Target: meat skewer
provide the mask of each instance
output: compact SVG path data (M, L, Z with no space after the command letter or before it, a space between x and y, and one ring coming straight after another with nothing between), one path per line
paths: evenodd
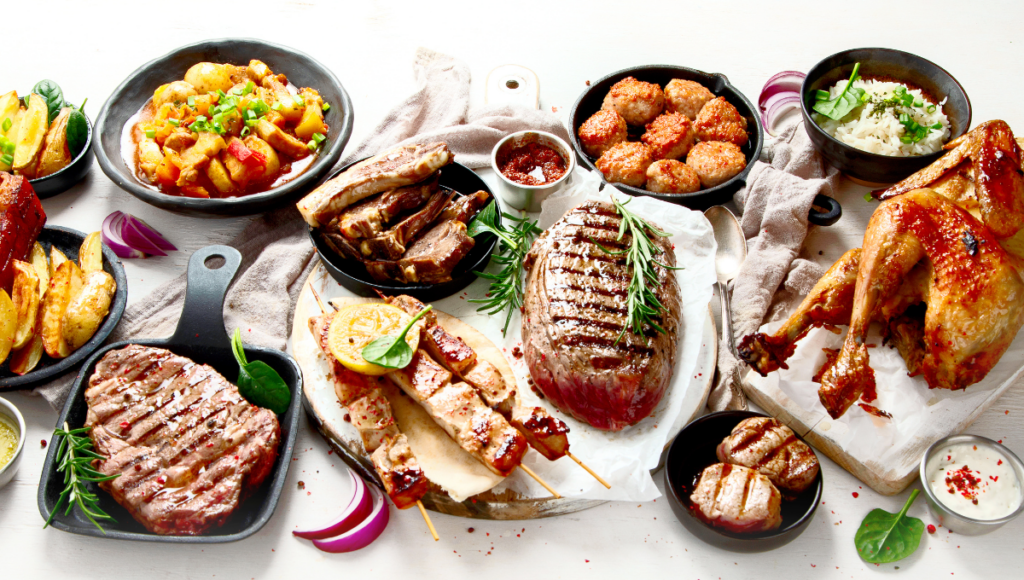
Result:
M530 446L552 461L567 455L609 490L611 485L570 452L567 437L569 430L565 423L549 414L543 407L523 407L518 398L516 389L510 388L496 367L488 361L478 359L475 352L460 338L452 335L439 324L433 312L428 312L425 316L424 342L425 350L449 371L473 387L486 404L506 418L526 439ZM413 317L426 307L421 301L406 295L394 297L381 297Z
M435 541L440 539L420 499L429 490L429 484L412 451L405 435L400 432L394 420L389 403L378 386L379 379L353 372L339 363L330 353L327 336L333 314L327 312L318 294L311 288L323 315L310 318L309 325L318 345L327 358L332 371L332 377L340 402L348 407L352 423L358 430L376 471L381 478L388 495L399 509L405 509L414 505L418 507Z

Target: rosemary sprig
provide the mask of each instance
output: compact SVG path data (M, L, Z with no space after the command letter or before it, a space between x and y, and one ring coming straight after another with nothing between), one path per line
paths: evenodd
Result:
M491 316L507 309L505 323L502 330L504 336L509 325L513 310L522 307L524 296L522 285L523 262L529 250L533 240L541 231L536 221L530 221L527 217L518 218L506 213L501 214L513 225L497 224L496 201L485 207L470 223L467 229L468 236L474 237L486 231L497 236L499 240L498 254L492 259L503 268L496 274L481 272L473 272L477 275L491 281L486 299L471 299L470 302L484 304L478 310Z
M627 295L627 321L616 340L616 345L629 329L636 336L643 336L644 326L649 325L659 333L666 332L654 319L667 309L656 296L655 291L659 285L656 266L671 270L683 269L669 266L655 259L656 255L662 253L649 234L660 237L669 237L669 234L660 230L625 208L631 199L621 203L612 195L611 200L621 219L617 240L621 242L626 234L630 236L629 247L622 250L611 250L592 240L604 252L614 255L625 255L631 274Z
M61 440L57 453L59 461L58 472L63 472L65 487L45 524L44 529L50 524L62 504L66 503L65 515L69 514L76 504L81 511L101 532L106 533L97 520L117 521L98 506L98 497L86 488L87 481L96 483L112 480L121 474L105 476L92 468L91 463L94 459L106 459L94 451L91 440L87 435L89 428L85 427L71 430L66 421L62 429L58 429L54 432Z

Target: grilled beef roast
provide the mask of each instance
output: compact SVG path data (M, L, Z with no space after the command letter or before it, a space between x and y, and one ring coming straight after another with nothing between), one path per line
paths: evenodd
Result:
M649 416L666 392L675 362L681 306L679 288L673 272L659 267L656 295L667 310L656 321L666 333L648 327L642 337L627 331L616 344L616 340L626 323L628 286L631 274L624 257L610 254L600 248L621 249L628 246L629 237L617 240L620 218L611 204L590 201L570 211L536 240L524 264L529 271L522 330L526 361L536 385L559 409L599 429L618 431ZM665 238L655 238L655 243L662 252L658 259L668 265L675 266L674 250Z
M108 459L96 462L98 472L121 476L99 485L148 529L158 534L197 535L224 523L244 499L272 472L280 441L280 427L274 412L247 403L236 387L210 367L158 348L133 345L107 353L98 363L84 395L89 408L86 421L96 451Z

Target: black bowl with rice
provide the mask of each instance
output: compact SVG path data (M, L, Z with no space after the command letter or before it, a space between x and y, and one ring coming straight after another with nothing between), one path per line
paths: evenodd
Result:
M828 162L852 178L874 185L895 183L932 163L944 153L942 145L964 134L970 128L972 111L969 98L958 81L938 65L911 53L885 48L862 48L844 51L825 58L811 69L803 83L801 91L801 106L805 127L813 143ZM867 89L865 101L840 121L825 118L814 110L818 91L828 91L833 98L850 77L858 62L860 81L853 86Z

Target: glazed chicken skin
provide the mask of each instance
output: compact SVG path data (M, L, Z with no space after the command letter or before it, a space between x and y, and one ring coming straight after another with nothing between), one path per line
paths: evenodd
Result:
M744 466L757 471L768 478L786 497L793 497L805 490L813 483L819 471L818 459L806 443L798 439L791 429L774 418L764 417L750 417L740 422L716 449L717 457L721 462Z

